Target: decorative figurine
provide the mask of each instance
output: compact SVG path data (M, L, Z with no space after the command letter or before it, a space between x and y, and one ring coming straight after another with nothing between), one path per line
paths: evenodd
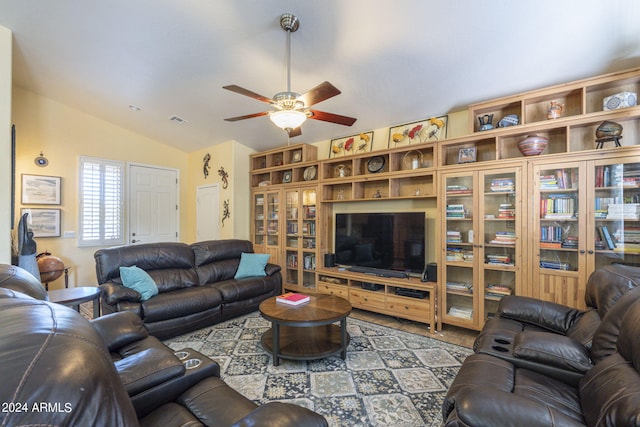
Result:
M478 117L480 127L479 128L480 131L484 131L493 129L492 121L493 119L493 114L486 114Z
M29 213L24 213L19 221L18 232L18 251L19 257L18 266L24 269L33 275L40 282L40 273L36 257L37 245L33 237L34 233L28 228L28 219Z
M498 122L497 127L500 128L518 125L519 123L519 116L516 114L510 114L504 117Z
M228 172L226 172L222 166L218 169L218 175L220 176L223 183L222 187L223 189L227 189L228 187Z
M224 226L224 221L228 218L230 217L230 203L229 199L223 201L223 215L221 220L222 224L223 228Z
M562 112L563 114L564 104L559 103L555 101L551 101L549 107L547 111L547 119L555 119L561 117Z
M616 147L620 147L621 145L619 140L622 138L622 133L623 127L618 123L608 120L601 123L596 130L595 134L596 136L596 148L599 149L603 148L605 142L613 141Z
M209 173L210 166L209 163L211 159L211 155L208 153L204 156L203 161L203 172L205 180L208 177Z

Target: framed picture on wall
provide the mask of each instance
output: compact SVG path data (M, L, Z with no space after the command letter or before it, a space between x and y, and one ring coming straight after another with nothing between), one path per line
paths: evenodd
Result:
M22 204L36 204L57 205L61 205L61 177L36 175L22 174L22 196L21 200Z
M28 227L34 233L34 237L60 237L61 220L60 215L61 209L55 209L23 208L21 211L21 216L26 213L28 214L27 221Z

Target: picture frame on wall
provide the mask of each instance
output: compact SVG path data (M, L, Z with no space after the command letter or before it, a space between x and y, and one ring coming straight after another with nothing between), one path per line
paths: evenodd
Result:
M22 174L22 179L21 204L61 205L61 177L37 175Z
M374 131L369 131L358 134L331 140L329 158L340 157L355 154L368 152L372 151Z
M28 228L34 233L34 237L40 238L49 237L60 237L61 219L61 209L22 208L21 211L21 216L27 213L28 215L27 220Z
M477 152L477 148L474 146L475 147L470 147L460 148L459 151L458 158L458 162L459 164L468 163L472 163L476 161Z
M443 115L439 116L435 116L419 121L394 126L389 128L388 148L394 148L414 144L445 139L447 134L448 119L448 115Z

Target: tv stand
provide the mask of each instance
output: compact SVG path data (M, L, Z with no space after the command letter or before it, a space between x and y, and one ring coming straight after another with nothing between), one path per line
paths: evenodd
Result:
M369 311L429 324L431 334L442 328L436 315L436 282L422 282L419 278L411 277L406 277L406 273L393 271L397 274L405 274L405 277L384 277L379 275L380 270L372 269L375 273L369 273L357 272L349 269L334 267L329 268L325 267L315 270L318 275L317 292L339 296L350 301L353 307Z
M369 267L356 266L352 266L347 269L348 271L372 275L380 277L397 278L409 278L409 273L394 270L382 269L375 268Z

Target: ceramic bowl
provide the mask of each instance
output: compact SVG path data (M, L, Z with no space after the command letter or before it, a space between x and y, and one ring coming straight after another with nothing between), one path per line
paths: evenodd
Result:
M534 134L528 136L522 140L518 142L518 148L524 156L535 156L541 154L547 146L549 140L545 137Z

